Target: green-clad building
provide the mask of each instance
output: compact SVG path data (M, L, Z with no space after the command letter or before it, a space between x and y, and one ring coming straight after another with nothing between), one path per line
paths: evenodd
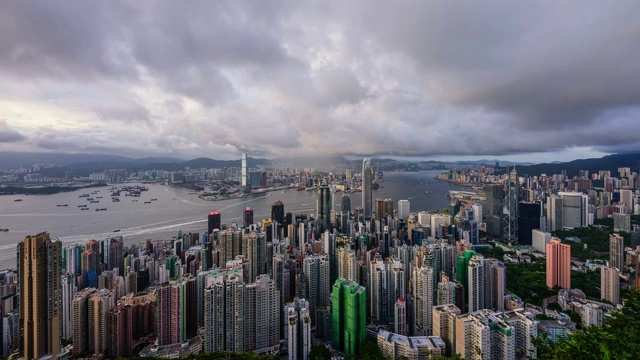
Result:
M366 334L366 289L355 282L342 278L338 278L333 286L332 293L332 318L334 347L342 351L347 355L357 356L365 340Z
M472 250L465 250L464 252L457 255L456 260L456 280L464 286L465 293L468 291L468 271L470 259L474 256L478 254ZM467 300L465 295L465 304Z

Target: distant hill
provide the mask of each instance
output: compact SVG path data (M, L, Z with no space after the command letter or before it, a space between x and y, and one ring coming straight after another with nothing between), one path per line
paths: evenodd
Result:
M619 167L629 167L634 171L638 171L640 167L640 154L616 154L610 155L600 158L582 159L561 163L548 163L525 166L516 166L517 174L539 175L544 173L549 175L559 173L563 170L566 170L569 177L577 176L580 170L588 170L590 174L602 170L607 170L611 171L612 176L617 176Z

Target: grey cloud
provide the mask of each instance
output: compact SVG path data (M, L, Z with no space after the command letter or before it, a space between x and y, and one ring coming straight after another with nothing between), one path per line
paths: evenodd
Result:
M15 130L11 129L5 119L0 119L0 144L7 143L13 143L22 141L26 138L23 134Z
M68 129L63 133L43 131L29 138L35 146L152 153L173 152L197 155L203 152L250 153L276 156L291 152L303 154L417 155L499 155L552 152L572 147L589 147L606 151L632 151L640 147L634 135L640 133L640 61L640 9L634 1L582 4L523 1L513 4L497 1L413 2L360 1L338 3L219 1L170 2L116 1L105 3L8 1L0 12L0 75L15 82L61 81L78 92L99 82L103 87L76 106L98 114L99 122L91 125L105 132ZM141 121L149 126L147 132L134 131L135 137L122 142L128 129L113 122L118 119L124 122ZM36 92L23 100L44 101L74 93L49 87L47 92ZM154 105L144 101L140 89L149 89L147 96L164 96Z

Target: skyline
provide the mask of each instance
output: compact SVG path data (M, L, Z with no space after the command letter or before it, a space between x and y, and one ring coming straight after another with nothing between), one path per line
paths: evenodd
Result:
M633 81L640 73L637 62L640 6L633 2L619 2L614 5L528 2L510 6L495 1L480 6L471 2L437 4L352 2L343 4L268 2L191 3L185 8L176 3L114 2L105 3L8 2L0 11L0 73L0 151L105 153L132 157L163 156L238 159L242 153L271 158L287 155L351 155L369 157L425 158L444 161L495 158L505 161L547 162L600 157L611 153L640 151L638 114L640 87Z

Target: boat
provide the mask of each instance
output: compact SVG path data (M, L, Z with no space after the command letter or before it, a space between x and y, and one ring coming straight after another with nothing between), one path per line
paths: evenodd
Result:
M79 196L80 198L89 197L89 194L83 194Z
M2 228L1 227L0 232L7 232L10 230L7 228Z
M81 210L88 210L90 209L86 207L82 207L84 208L81 208Z
M102 199L104 197L100 196L95 197L98 199Z
M152 202L150 201L145 201L144 203L146 204L150 204Z
M93 198L87 198L87 201L92 201L95 199Z
M95 201L90 201L90 203L99 203L99 201L93 200Z
M122 231L119 229L117 229L112 232L118 232Z
M14 202L19 202L23 201L23 199L15 199Z
M151 199L151 201L157 201L157 199Z
M57 207L66 207L69 205L67 204L58 204Z
M139 200L136 199L132 200L132 202L139 202L137 201Z
M78 205L78 207L83 208L83 207L87 207L89 205Z
M104 208L97 208L94 210L99 211L105 211L108 209Z

